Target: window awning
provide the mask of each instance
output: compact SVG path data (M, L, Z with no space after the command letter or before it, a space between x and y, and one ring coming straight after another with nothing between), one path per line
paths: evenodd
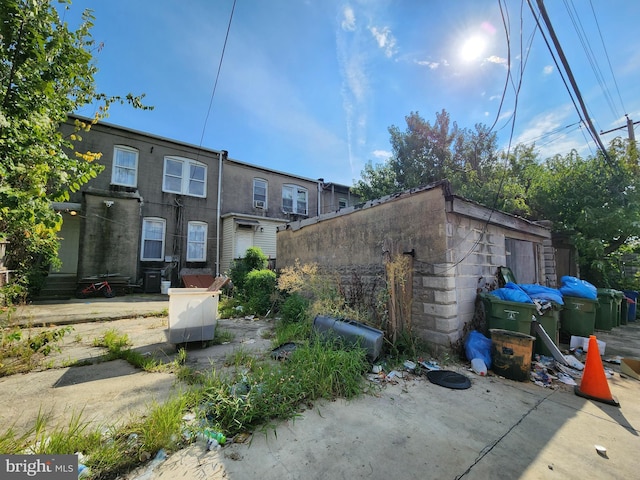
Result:
M256 220L249 219L235 218L235 222L239 225L253 226L257 226L260 225L260 222Z

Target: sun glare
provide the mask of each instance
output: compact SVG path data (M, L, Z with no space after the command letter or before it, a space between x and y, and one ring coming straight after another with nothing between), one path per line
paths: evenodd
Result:
M479 58L483 53L485 49L485 43L484 39L478 36L473 36L466 40L462 46L460 50L460 55L462 59L467 62L475 60Z

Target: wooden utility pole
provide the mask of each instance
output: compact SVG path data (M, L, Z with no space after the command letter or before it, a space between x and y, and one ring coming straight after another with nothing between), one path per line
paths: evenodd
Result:
M544 4L543 0L537 0L537 4L543 20L546 25L561 62L580 105L585 118L584 119L593 138L601 150L607 163L612 164L605 147L600 138L592 122L573 74L552 25Z
M601 135L609 133L627 128L628 132L628 137L630 141L635 142L635 138L634 125L640 123L640 121L633 122L626 114L627 120L626 125L605 131L600 132Z

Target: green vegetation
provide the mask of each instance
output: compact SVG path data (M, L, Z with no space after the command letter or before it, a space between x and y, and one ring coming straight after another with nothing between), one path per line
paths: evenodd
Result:
M193 441L204 427L215 428L230 437L238 433L258 429L275 428L276 421L298 416L301 409L319 399L352 398L365 390L363 374L368 368L364 350L358 348L342 349L339 344L322 341L311 334L310 321L301 322L277 322L276 338L286 337L298 345L287 361L277 361L268 356L252 354L241 348L234 351L227 359L227 368L231 373L221 374L214 369L198 372L183 367L175 371L177 378L187 382L190 386L164 403L150 405L148 414L141 419L107 428L83 422L80 413L73 416L68 425L62 428L51 424L48 415L40 414L32 429L26 432L19 432L12 426L0 432L0 451L11 455L24 452L70 454L82 452L81 462L89 467L93 478L113 478L154 457L159 450L174 451ZM127 335L110 329L92 343L96 346L107 348L111 359L122 358L131 361L130 341ZM187 354L182 349L175 363L184 363ZM188 413L195 414L196 420L190 423L182 419Z
M171 371L175 369L179 369L186 359L186 352L182 349L178 351L178 354L172 362L164 363L151 356L145 355L126 347L132 344L126 334L120 334L116 329L109 329L99 338L95 338L92 345L109 349L106 358L102 361L108 361L118 359L124 359L132 365L145 371L153 372L164 371Z
M10 242L6 260L8 269L14 270L12 283L2 288L1 300L7 304L23 300L40 287L49 268L59 266L57 233L61 226L62 216L51 208L51 202L68 200L71 192L76 192L105 168L97 162L101 153L77 150L82 133L106 115L110 105L116 102L129 104L136 108L146 109L140 98L129 94L124 97L111 97L97 91L94 77L97 70L92 54L98 47L90 34L94 20L90 10L85 11L77 30L72 31L58 12L66 10L47 0L24 1L18 0L0 0L2 19L0 49L0 238ZM60 125L67 121L69 112L74 112L87 105L96 105L96 116L89 122L76 122L71 133L65 136L60 130Z
M52 353L60 351L59 343L65 335L72 331L72 327L65 327L49 330L43 330L34 334L29 328L25 331L17 327L0 328L0 377L29 371L41 366L44 359Z
M260 315L266 315L270 311L273 304L272 298L275 291L276 281L276 273L265 268L260 270L252 270L247 274L244 288L247 301L247 306L250 312Z
M407 127L404 131L394 125L389 128L392 156L382 163L366 165L354 189L364 201L447 179L450 183L454 193L493 208L533 220L551 220L553 231L570 237L577 248L581 277L599 287L640 290L640 278L625 276L624 263L633 261L640 253L640 169L636 144L616 137L609 145L606 158L602 151L584 158L574 152L545 159L540 158L535 145L517 145L508 152L498 150L496 133L483 124L476 124L473 130L460 128L443 109L432 124L413 111L405 118Z

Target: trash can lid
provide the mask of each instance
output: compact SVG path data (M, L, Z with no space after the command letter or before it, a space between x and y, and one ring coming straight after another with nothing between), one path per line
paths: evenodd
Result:
M597 295L600 297L606 297L615 298L616 294L616 291L612 289L602 288L598 288L597 291Z

